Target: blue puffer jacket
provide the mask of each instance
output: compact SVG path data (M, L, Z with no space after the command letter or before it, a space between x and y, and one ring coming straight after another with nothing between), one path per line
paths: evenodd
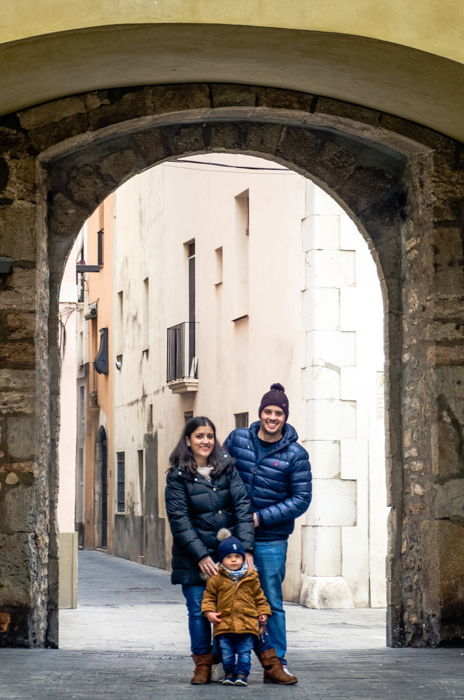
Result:
M311 468L307 451L297 443L298 437L296 430L286 422L284 427L282 438L278 443L258 460L259 449L258 432L261 423L257 420L248 428L240 428L232 431L223 445L235 460L236 466L247 488L254 512L258 513L259 525L255 531L256 541L270 541L287 539L294 528L294 520L306 511L311 501L312 488Z

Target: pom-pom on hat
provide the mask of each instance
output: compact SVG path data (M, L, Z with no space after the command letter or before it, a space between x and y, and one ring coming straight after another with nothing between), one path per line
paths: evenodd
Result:
M241 555L244 559L245 555L245 549L243 543L237 538L233 536L227 528L221 528L217 534L217 538L220 542L218 549L218 557L221 562L228 555L233 553Z
M289 403L288 398L285 393L285 388L279 383L273 383L271 386L269 391L263 395L258 411L258 415L260 415L263 409L267 406L274 405L282 409L285 415L285 420L288 420L289 408Z

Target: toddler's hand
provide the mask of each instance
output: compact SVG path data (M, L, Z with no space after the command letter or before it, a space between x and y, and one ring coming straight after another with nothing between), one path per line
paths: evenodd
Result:
M213 624L217 624L217 623L221 622L221 613L215 612L211 612L211 611L206 613L206 616L209 622Z

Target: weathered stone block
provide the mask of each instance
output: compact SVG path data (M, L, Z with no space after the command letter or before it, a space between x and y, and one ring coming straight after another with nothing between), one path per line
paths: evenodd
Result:
M359 479L367 476L368 460L368 452L369 444L367 439L344 439L340 441L340 475L342 479Z
M220 84L211 84L211 91L212 107L216 108L234 106L255 106L257 98L257 92L256 87L244 85Z
M100 171L106 176L110 177L119 185L132 175L136 169L138 162L137 157L133 150L125 149L111 154L102 159L100 166Z
M34 420L32 416L9 416L6 421L7 425L7 446L9 457L12 461L19 460L29 460L33 458L34 452L34 442L35 438L34 429Z
M35 408L34 403L35 396L32 392L12 391L0 391L0 415L10 415L19 413L22 414L32 414ZM3 358L2 351L2 347L0 344L0 362Z
M306 333L306 349L305 358L307 366L314 365L320 365L324 366L333 365L340 367L345 366L350 366L356 364L356 332L326 331L318 330Z
M36 331L36 316L32 313L25 313L18 311L10 311L8 312L0 312L0 337L2 341L11 340L9 341L18 340L33 339Z
M6 480L6 485L0 491L0 533L25 532L30 532L33 528L35 518L34 509L34 495L32 486L22 485L18 487L9 488ZM11 472L7 476L17 475Z
M302 370L303 396L306 399L340 399L340 369L334 366L328 366L324 367L320 365L316 365Z
M340 243L340 221L341 217L336 214L331 215L314 215L308 216L302 220L303 249L306 251L313 250L338 250Z
M352 595L346 581L341 577L303 577L299 604L308 608L323 609L336 609L353 608L354 606Z
M426 520L421 523L422 552L423 550L422 568L424 575L424 583L419 592L423 599L424 610L428 616L436 619L434 638L429 641L436 644L453 641L461 642L464 634L464 525L451 522L447 520Z
M18 308L22 311L35 311L35 301L36 291L35 287L36 281L36 271L33 269L26 269L13 266L12 271L8 277L8 286L0 293L0 309Z
M171 132L172 151L179 155L193 153L208 151L208 145L206 140L208 136L208 132L205 124L204 126L194 124L196 125L188 125L180 128L175 132Z
M32 574L34 558L33 534L19 532L14 534L0 533L0 607L8 607L27 606L32 603L32 589L33 585Z
M352 251L346 251L319 250L315 251L309 251L306 255L306 284L309 289L314 289L320 287L334 287L338 288L345 287L354 286L356 282L355 271L355 253Z
M313 482L313 500L306 516L306 524L317 527L331 527L352 526L356 525L357 487L358 482L338 479L315 479Z
M145 88L148 98L149 114L164 114L170 112L176 112L188 110L203 109L208 109L211 105L209 90L209 86L205 84L183 84L185 85L157 86Z
M336 440L318 440L316 441L304 441L303 445L308 451L312 467L312 474L314 479L330 479L340 475L340 442Z
M302 573L306 576L340 576L342 567L341 530L339 527L309 527L305 526L302 530L302 562L301 560Z
M68 117L72 117L78 114L84 114L86 111L86 101L83 95L78 97L67 97L62 99L56 100L28 109L22 110L19 114L19 119L22 127L28 131L36 129L43 126L47 126Z
M315 399L307 402L306 419L306 437L310 440L335 440L356 437L356 402L334 400Z
M0 249L2 255L10 257L14 260L18 260L34 262L36 259L36 242L34 230L36 222L36 210L32 204L22 202L20 203L0 207Z
M327 288L319 287L319 288L304 291L302 295L303 313L303 325L306 330L338 330L340 325L340 290L335 288Z
M0 363L2 363L4 367L10 366L15 367L33 367L35 364L35 347L33 342L13 342L9 343L4 343L0 344ZM2 411L1 406L4 406L4 395L0 400L0 411ZM17 401L17 397L10 396L10 398L15 404Z
M257 106L275 109L287 109L308 112L311 110L313 96L305 93L271 88L260 88L256 88Z
M434 493L434 517L438 519L446 519L464 524L464 477L460 479L453 479L443 484L437 484L433 486Z
M0 391L12 391L29 390L32 385L33 387L35 376L34 372L30 370L12 369L2 369L0 371Z
M154 129L149 131L139 132L134 134L131 140L135 147L141 155L142 159L148 164L155 164L169 158L173 153L170 142L168 129Z
M276 124L268 124L264 125L251 122L247 124L244 145L244 150L251 153L264 155L269 154L275 154L282 134L283 126Z

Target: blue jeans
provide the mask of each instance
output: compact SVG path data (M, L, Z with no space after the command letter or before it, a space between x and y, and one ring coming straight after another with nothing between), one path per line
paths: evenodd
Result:
M272 643L280 660L286 665L286 631L285 612L283 608L282 583L285 577L287 548L287 540L270 542L256 541L254 549L254 559L258 572L262 588L271 608L272 614L267 623L267 629ZM258 650L264 650L258 645Z
M235 676L238 674L242 674L247 677L250 671L251 665L251 652L254 646L254 635L245 633L226 633L218 636L218 640L222 655L222 660L225 674Z
M188 612L188 622L192 654L199 655L210 653L212 649L211 627L210 622L201 614L201 607L203 595L205 589L205 585L182 585L182 591L185 598Z

